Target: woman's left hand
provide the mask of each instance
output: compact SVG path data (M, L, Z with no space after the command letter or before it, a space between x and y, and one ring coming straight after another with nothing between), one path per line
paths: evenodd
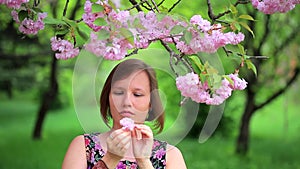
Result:
M142 124L138 124L138 126L137 124L132 132L132 143L133 151L134 155L137 160L149 160L152 152L153 142L153 133L150 127Z

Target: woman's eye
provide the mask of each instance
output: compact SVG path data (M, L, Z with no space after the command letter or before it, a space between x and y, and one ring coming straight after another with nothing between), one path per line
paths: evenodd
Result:
M139 97L144 96L142 93L134 93L134 96Z
M116 95L121 95L125 92L121 91L114 91L113 94Z

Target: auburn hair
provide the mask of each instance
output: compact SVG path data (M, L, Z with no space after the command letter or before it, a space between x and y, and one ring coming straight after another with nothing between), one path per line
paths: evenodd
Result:
M109 106L109 95L111 91L111 87L113 83L119 80L122 80L128 77L133 73L140 71L144 71L147 73L150 83L150 93L151 91L150 100L150 107L146 121L155 121L154 125L155 129L158 129L158 133L162 132L164 125L164 112L161 100L158 91L158 85L157 81L156 74L153 68L142 61L137 59L128 59L115 66L109 75L105 82L101 93L100 100L100 111L104 121L108 126L109 119L112 118Z

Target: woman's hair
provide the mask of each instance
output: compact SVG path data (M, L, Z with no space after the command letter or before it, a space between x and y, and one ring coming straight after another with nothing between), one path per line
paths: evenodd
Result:
M128 77L133 73L137 72L138 71L145 71L147 74L150 81L150 93L151 91L150 100L150 104L151 106L149 110L148 116L146 120L149 121L155 120L155 128L158 129L158 133L162 131L164 126L164 112L161 100L159 96L158 89L158 85L156 77L156 74L152 67L151 67L142 61L137 59L129 59L120 63L116 66L113 69L110 73L104 85L100 98L100 111L105 123L108 125L109 118L111 118L111 113L109 107L109 95L111 90L111 86L118 80L122 80Z

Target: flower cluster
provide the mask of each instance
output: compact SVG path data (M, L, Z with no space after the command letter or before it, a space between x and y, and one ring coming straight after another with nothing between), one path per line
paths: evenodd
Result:
M0 0L0 4L3 4L10 8L19 9L23 3L27 3L30 1L28 0Z
M134 121L130 118L124 117L126 118L121 119L120 122L120 123L123 127L123 129L126 129L132 131L133 130L135 126Z
M59 51L55 55L57 59L67 59L72 58L78 55L79 53L79 48L74 48L74 45L70 42L66 40L62 40L62 39L56 37L52 37L51 40L51 47L53 51Z
M244 35L240 31L237 35L233 32L222 33L222 25L220 24L211 25L210 21L205 20L199 15L194 15L190 20L191 25L196 27L198 29L192 29L192 27L188 28L190 31L192 35L192 39L190 40L189 45L183 41L177 42L177 48L182 52L186 54L194 54L200 52L212 53L216 52L218 48L223 47L228 44L231 44L236 45L242 41L244 40Z
M37 31L44 29L44 24L43 20L47 17L47 13L37 13L37 19L35 20L31 19L28 17L21 21L19 19L18 12L14 10L11 13L12 16L14 20L17 24L20 24L19 29L20 32L24 34L30 34L35 35L39 32Z
M103 26L94 24L95 20L99 18L104 18L105 13L101 11L93 13L92 11L92 7L93 3L91 1L87 0L86 1L84 7L84 13L82 17L83 21L91 28L96 32L103 28ZM96 4L101 5L105 5L102 3L104 2L98 1L96 2L94 3Z
M94 3L88 0L87 0L84 8L85 12L83 15L83 21L98 34L99 38L93 31L91 34L91 40L84 48L98 56L102 56L106 59L117 60L124 58L128 54L127 52L132 49L140 49L147 48L152 41L159 40L169 43L175 43L178 50L185 54L194 54L200 52L212 53L217 51L217 49L226 45L231 44L235 45L244 40L244 35L241 33L236 34L232 32L223 33L222 26L220 25L213 25L208 21L203 19L199 14L191 18L190 22L186 22L175 17L164 15L166 16L158 15L151 11L147 13L141 12L134 16L130 15L129 11L121 11L117 12L109 7L102 1L98 1ZM103 11L93 13L92 10L93 5L98 5L103 6ZM102 19L106 23L102 25L96 25L95 20ZM188 41L184 37L183 39L185 30L192 36ZM175 29L179 27L179 31Z
M300 4L300 0L261 0L252 0L252 5L260 11L261 11L266 14L272 14L277 12L284 13L285 13L291 10L296 6L294 5Z
M233 90L242 90L246 88L247 84L247 83L244 79L240 79L237 74L232 74L228 75L228 78L230 78L232 82L231 84L225 77L221 82L221 86L219 88L213 89L215 88L210 88L207 82L201 82L198 75L194 73L189 73L184 76L180 76L176 78L176 84L177 88L181 91L181 95L187 97L191 98L194 101L198 103L205 103L209 105L218 105L223 103L231 94Z

